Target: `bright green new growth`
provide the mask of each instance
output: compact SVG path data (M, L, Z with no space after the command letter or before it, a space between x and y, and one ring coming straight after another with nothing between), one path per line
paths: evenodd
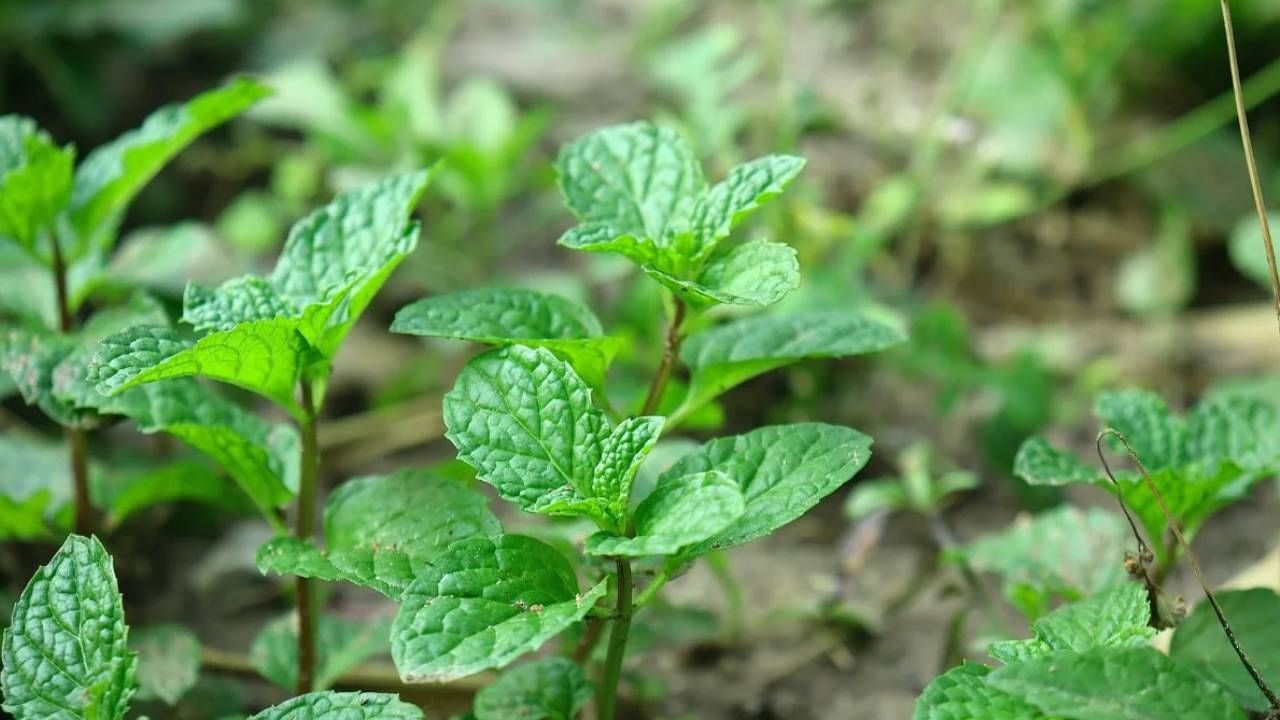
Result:
M1173 415L1156 394L1138 390L1101 393L1095 404L1095 413L1106 427L1114 428L1128 439L1190 541L1206 518L1219 509L1243 497L1253 483L1280 468L1280 419L1273 408L1260 401L1236 397L1210 398L1193 408L1184 418ZM1079 483L1099 484L1115 493L1115 488L1099 470L1068 453L1053 448L1043 439L1031 438L1019 450L1014 469L1016 474L1033 484L1061 485ZM1126 503L1142 523L1162 564L1177 555L1176 549L1163 546L1167 520L1137 471L1127 459L1112 461Z
M75 149L57 147L47 133L41 130L28 118L8 115L0 117L0 236L9 239L37 258L44 259L40 246L41 236L50 229L54 221L70 198Z
M422 711L417 707L401 701L395 695L389 694L361 692L336 692L327 691L311 693L293 698L253 716L248 720L423 720Z
M659 437L664 421L656 417L632 418L611 429L603 413L593 405L590 387L564 362L547 349L512 345L480 355L465 367L443 402L447 436L459 450L459 458L476 468L480 478L496 487L500 495L528 512L588 516L604 529L622 532L632 482L640 464Z
M790 314L755 316L727 323L690 336L683 346L680 356L691 372L688 393L670 420L673 425L717 396L754 377L774 369L807 359L849 357L883 350L905 341L906 335L896 328L848 311L810 310Z
M257 562L261 571L297 575L332 581L342 580L374 589L394 599L399 597L412 581L453 542L475 536L493 536L502 533L497 519L488 508L485 498L471 489L466 482L420 470L402 470L391 475L351 479L329 495L323 515L327 547L323 551L310 542L287 537L272 540L258 549Z
M804 159L792 156L768 156L737 166L723 181L709 188L691 146L674 130L642 122L602 128L562 148L557 164L560 186L568 207L581 223L561 237L560 245L595 252L614 252L630 258L682 300L697 308L723 303L757 305L771 305L799 285L799 272L794 250L785 245L760 240L724 250L719 245L745 217L783 190L803 169Z
M71 535L50 562L37 571L15 605L10 626L4 631L0 687L3 691L3 709L19 720L123 720L134 689L135 656L128 651L122 604L109 556L97 539Z
M592 688L581 668L566 658L552 657L526 663L506 671L494 682L477 693L474 705L475 720L574 720L591 696Z
M588 538L585 549L588 554L614 556L676 555L685 547L705 540L723 531L743 514L745 507L742 493L737 483L721 472L713 470L684 477L678 481L661 484L637 506L634 517L635 535L627 536L605 532L597 533Z
M528 537L507 535L494 538L477 537L455 543L420 573L400 598L400 608L392 629L392 656L404 682L443 682L505 665L531 651L584 617L607 591L604 580L583 594L568 560L552 547Z
M598 320L588 308L567 299L530 290L493 288L465 291L422 299L400 310L390 328L392 332L432 337L452 338L499 346L513 344L546 348L570 364L581 377L594 387L602 387L608 368L621 345L621 340L604 335Z
M1064 606L1033 624L1034 638L993 644L991 654L1006 664L994 670L972 664L954 668L933 681L918 701L914 716L915 720L952 720L969 717L996 720L1050 720L1057 717L1073 720L1162 720L1175 717L1188 720L1236 720L1244 716L1225 690L1145 644L1155 633L1149 626L1150 612L1145 586L1127 583L1076 604Z
M415 172L389 178L343 194L293 226L275 270L266 278L247 276L235 279L212 291L190 285L184 298L184 319L205 334L193 343L167 328L137 327L106 339L89 372L101 393L111 395L141 384L167 378L202 375L258 392L300 418L303 413L293 396L299 381L323 382L339 344L392 271L417 244L418 226L406 220L429 181L429 172Z
M201 661L201 648L198 638L187 629L174 625L165 625L140 628L132 633L130 648L137 654L138 660L136 675L138 684L137 699L142 700L158 699L171 706L176 704L197 682Z

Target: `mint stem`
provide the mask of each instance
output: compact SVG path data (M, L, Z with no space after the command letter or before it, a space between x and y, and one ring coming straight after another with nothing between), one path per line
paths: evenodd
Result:
M314 534L315 511L319 457L317 423L317 413L310 383L304 379L301 383L301 403L305 418L300 424L301 442L301 461L299 490L295 523L295 537L301 540L310 540ZM298 656L297 693L302 694L312 692L315 662L314 617L310 584L308 578L296 577L296 611L298 630Z
M93 535L94 528L88 483L87 436L82 428L64 427L64 435L68 448L73 487L74 507L74 524L76 533L85 536ZM67 287L67 271L57 236L50 236L50 245L52 249L52 267L60 331L64 334L70 334L74 328L74 319L71 313Z
M674 298L675 307L673 316L668 326L663 355L647 395L640 415L651 415L658 409L670 377L671 372L682 339L681 330L686 314L686 305L678 298Z
M617 561L617 590L616 617L611 624L608 648L597 699L597 720L614 720L616 713L620 676L628 639L633 610L632 596L633 590L633 580L630 559L620 557Z

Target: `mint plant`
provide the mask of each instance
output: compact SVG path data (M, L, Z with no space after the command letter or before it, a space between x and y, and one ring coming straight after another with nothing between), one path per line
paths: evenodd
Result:
M70 535L49 563L38 570L16 603L0 649L0 690L3 710L18 720L123 720L128 716L131 700L179 695L193 684L199 661L195 638L167 628L144 629L138 643L131 643L111 558L96 538ZM423 720L422 711L390 694L318 692L297 697L252 716L251 720L287 720L304 717L316 720ZM497 703L516 703L518 688L491 693Z
M285 459L256 450L273 439L245 415L224 407L218 434L203 434L194 442L207 442L226 464L246 470L234 475L268 520L283 534L278 508L296 495L294 537L302 541L315 535L315 509L319 467L317 429L333 359L347 334L395 268L416 246L420 226L408 220L431 175L423 171L394 176L337 196L331 203L303 218L291 230L275 269L266 277L251 275L235 278L212 290L191 284L185 293L183 318L198 334L193 340L167 326L138 325L103 340L85 376L106 398L125 397L131 390L162 381L200 376L237 386L267 398L295 418L300 436L296 457ZM305 577L297 581L297 686L302 693L313 688L316 661L311 589ZM218 412L198 406L189 410Z
M1216 511L1244 497L1254 483L1280 469L1280 420L1274 407L1256 398L1237 396L1210 397L1191 409L1185 418L1174 415L1157 395L1139 389L1100 393L1093 410L1106 427L1112 428L1128 439L1190 541L1206 519ZM1151 540L1155 555L1157 581L1175 564L1181 552L1168 528L1167 520L1155 498L1142 487L1142 477L1133 470L1118 472L1115 483L1070 453L1056 449L1042 438L1031 438L1019 449L1014 471L1029 483L1042 485L1099 484L1114 493L1123 493L1123 499Z
M0 349L0 366L13 380L27 403L38 406L64 429L70 467L75 528L85 534L93 527L87 430L95 424L95 407L78 404L75 389L65 387L82 377L75 371L87 350L121 320L120 313L78 326L82 309L98 287L107 283L106 263L115 244L122 217L133 198L176 155L199 136L238 115L267 94L266 89L251 79L238 79L184 103L163 107L148 117L142 126L89 153L77 167L74 147L60 146L30 119L13 115L0 117L0 237L5 259L0 274L0 313L15 322L6 323Z
M720 305L771 306L799 284L798 263L790 246L762 240L731 242L733 228L792 181L804 165L800 157L768 156L734 168L723 182L709 186L690 147L676 132L646 122L600 129L563 148L557 166L566 203L581 222L559 240L568 248L625 255L666 290L670 309L665 344L644 402L632 416L601 406L610 363L620 349L588 309L566 299L525 290L485 289L427 298L400 310L391 329L423 336L459 338L496 346L467 363L444 400L446 435L466 463L504 499L527 513L585 518L598 528L582 547L592 579L582 586L568 557L542 541L520 535L483 533L451 544L410 578L362 575L334 561L344 550L334 546L326 556L311 548L259 557L270 569L338 577L374 587L396 598L401 607L392 628L392 655L405 682L436 682L504 666L586 618L589 625L576 657L586 660L605 623L610 633L596 685L596 716L613 720L632 616L697 558L768 535L803 514L855 474L868 460L871 438L849 428L816 423L773 426L708 442L674 463L642 497L633 490L636 475L655 444L693 411L751 377L804 359L855 355L885 348L904 339L899 331L853 313L815 311L786 315L757 315L717 325L684 339L687 326ZM681 358L691 374L684 396L663 401ZM555 712L540 710L547 717L571 716L573 705L563 698ZM653 569L649 581L637 589L636 562ZM522 684L510 674L499 683Z

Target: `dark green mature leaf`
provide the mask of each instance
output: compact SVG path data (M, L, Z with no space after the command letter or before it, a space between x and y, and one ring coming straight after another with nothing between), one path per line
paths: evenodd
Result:
M137 697L141 700L158 699L171 706L176 704L197 682L201 663L201 648L198 638L186 628L174 625L144 627L134 632L129 645L138 657L137 673L138 689Z
M29 118L12 115L0 116L0 239L6 238L16 243L29 253L47 263L50 253L54 220L70 199L74 148L61 148Z
M907 338L900 330L851 312L819 310L783 315L761 315L735 321L690 336L684 344L680 356L691 372L688 394L671 420L673 424L722 393L751 378L773 369L806 359L846 357L878 351L902 343Z
M422 711L417 707L401 701L395 695L363 692L335 692L327 691L311 693L288 700L253 716L248 720L423 720Z
M1226 637L1208 603L1202 603L1175 629L1169 648L1170 657L1230 691L1247 709L1263 712L1269 704L1247 672ZM1280 684L1280 651L1273 639L1276 628L1280 626L1280 596L1270 589L1257 588L1248 590L1217 593L1217 598L1239 641L1254 666L1273 688Z
M31 579L14 609L10 626L4 631L0 683L4 695L3 709L19 720L123 720L133 691L136 659L126 648L127 633L121 600L109 556L97 539L71 535L48 564L40 568Z
M1096 508L1085 510L1066 505L1031 517L1020 518L1007 529L987 535L951 551L965 559L975 570L995 573L1003 577L1005 594L1029 617L1037 617L1046 611L1055 596L1075 600L1119 586L1127 580L1123 565L1123 553L1129 534L1128 527L1118 515Z
M764 427L742 435L713 440L679 461L660 477L655 494L666 485L679 484L686 476L709 471L719 471L737 483L745 500L745 511L740 518L723 531L687 550L684 555L693 556L742 544L769 534L797 518L843 484L865 465L870 456L871 438L851 428L815 423Z
M574 720L592 696L592 687L581 668L567 658L551 657L529 662L505 671L498 679L477 693L474 706L475 720Z
M165 379L200 375L238 386L265 396L296 415L301 415L301 410L294 399L294 391L310 348L292 320L278 319L243 323L229 331L210 334L192 343L181 338L175 330L166 327L140 326L110 337L103 341L90 367L88 377L103 395L110 396L139 385Z
M912 720L1051 720L1034 706L989 685L986 680L992 669L979 664L965 663L934 679L926 688L917 702Z
M693 307L702 308L717 304L729 304L766 306L776 303L800 285L799 266L795 250L784 244L760 240L737 246L723 254L712 257L695 279L685 279L656 267L644 266L645 272Z
M551 547L532 538L510 535L497 538L474 538L457 542L420 574L401 598L399 611L392 630L392 654L404 682L443 682L508 664L521 655L534 650L585 616L605 593L607 584L603 581L585 593L579 593L577 579L567 559Z
M606 372L621 344L617 338L604 337L599 321L586 307L562 297L521 289L492 288L464 291L422 299L400 310L390 328L392 332L432 337L447 337L494 345L520 344L532 347L545 347L571 364L581 377L596 388L602 386Z
M1149 624L1151 614L1146 587L1134 582L1129 582L1115 588L1062 607L1032 623L1033 639L995 642L989 649L991 656L1005 664L1009 664L1059 651L1083 652L1098 647L1141 647L1147 645L1156 632Z
M1244 714L1226 691L1150 647L1133 648L1098 648L1081 653L1056 652L996 669L986 678L989 685L1032 703L1049 716L1083 720L1170 720L1243 720Z
M267 89L252 79L238 78L221 87L201 94L185 103L165 106L152 113L140 127L91 152L77 170L69 208L71 224L82 241L90 240L102 232L104 224L110 224L145 184L179 152L202 134L236 116L269 93Z
M322 551L310 543L292 538L278 538L261 547L256 560L261 571L314 577L330 581L343 580L375 589L396 599L421 571L452 543L471 536L492 536L501 533L501 526L488 507L486 497L472 490L468 482L420 470L403 470L390 475L359 478L344 483L328 497L324 515L327 549Z
M737 482L715 470L683 477L677 481L662 483L637 507L635 514L635 535L629 536L604 532L595 534L588 538L585 549L588 554L612 556L676 555L683 548L705 540L725 530L744 513L745 503Z
M346 672L368 659L387 653L389 646L390 620L357 621L343 618L321 615L316 620L315 644L317 652L314 685L319 690L328 689ZM250 648L250 662L260 674L281 688L292 691L297 686L298 642L296 618L292 613L278 618L270 623L258 634Z

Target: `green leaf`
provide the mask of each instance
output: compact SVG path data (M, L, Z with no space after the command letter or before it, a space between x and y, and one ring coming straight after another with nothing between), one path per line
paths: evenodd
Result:
M136 659L126 648L127 630L120 596L109 555L97 539L71 535L47 565L41 567L31 579L15 607L10 626L4 631L0 680L4 698L3 709L19 720L123 720L133 691Z
M1058 651L1082 652L1100 647L1144 647L1157 632L1149 624L1151 613L1146 587L1132 581L1080 601L1063 606L1032 624L1033 639L996 642L989 649L990 655L1006 665Z
M1268 709L1269 704L1236 655L1208 603L1200 603L1190 615L1176 627L1169 648L1169 656L1180 664L1194 669L1204 677L1227 689L1248 709L1262 712ZM1217 598L1242 647L1257 670L1274 689L1280 681L1280 650L1272 640L1276 628L1280 626L1280 596L1270 589L1257 588L1248 590L1219 592Z
M602 387L605 374L622 342L616 338L603 337L600 323L588 308L564 298L530 290L493 288L459 292L422 299L400 310L390 328L392 332L423 336L461 339L492 345L520 344L532 347L545 347L572 365L578 374L595 387Z
M27 437L11 432L0 436L0 539L40 539L49 536L52 531L64 525L59 518L69 506L71 482L70 469L65 448L59 444Z
M1106 426L1116 429L1124 435L1147 467L1152 470L1174 466L1178 466L1186 462L1187 429L1182 421L1171 413L1161 398L1156 394L1142 390L1122 390L1100 393L1095 402L1094 412Z
M677 555L681 549L721 533L743 515L745 504L738 484L720 471L711 471L687 476L676 481L662 483L637 507L635 515L635 535L631 537L612 533L596 533L587 539L585 551L591 555L622 556Z
M293 397L309 347L292 320L278 319L242 323L230 331L209 334L193 343L184 340L171 328L140 326L104 339L91 365L88 376L102 394L109 396L146 383L177 377L203 376L241 387L269 398L296 416L303 414Z
M640 416L626 419L613 428L601 441L600 459L593 473L591 496L600 500L613 521L620 527L624 525L634 480L641 466L661 436L665 423L664 418L655 416Z
M709 189L698 201L692 210L691 225L700 247L695 256L695 263L698 264L713 251L719 241L729 236L735 226L766 202L781 193L800 172L806 163L803 158L785 155L768 155L734 167L726 178Z
M198 638L187 629L174 625L144 627L136 631L130 641L130 647L138 656L137 674L138 690L137 698L141 700L158 699L171 706L175 705L197 682L201 663L201 648Z
M473 538L456 543L422 572L404 594L392 631L392 654L404 682L444 682L508 664L521 655L532 651L585 616L606 592L605 581L584 593L579 593L577 579L568 560L555 549L532 538L510 535L497 538Z
M417 707L401 701L395 695L363 692L347 692L343 693L326 691L311 693L288 700L253 716L248 720L423 720L422 711Z
M71 224L82 241L93 239L104 230L104 225L113 225L117 216L133 198L171 159L199 136L236 116L270 93L267 89L252 79L238 78L220 88L205 92L185 103L166 106L152 112L140 127L91 152L76 171L69 209Z
M277 538L258 550L257 563L262 571L313 577L330 581L342 580L372 588L396 599L421 571L455 541L470 537L500 535L501 526L488 507L487 498L471 489L468 482L414 469L383 476L371 476L348 481L331 493L325 505L324 520L327 549L323 551L310 543L292 538Z
M81 427L93 424L93 413L81 410L53 395L53 377L55 369L76 350L77 344L73 338L45 331L36 331L11 326L0 337L0 369L9 376L27 404L37 406L51 419L64 426Z
M898 478L884 478L860 481L848 495L844 508L846 516L854 520L859 520L881 510L896 511L909 507L909 501L903 486Z
M95 506L107 511L105 527L116 528L137 512L158 505L182 501L188 501L239 512L248 506L246 500L227 479L203 463L185 460L167 462L158 466L131 467L112 464L101 477L91 477L91 495Z
M1243 275L1264 288L1270 288L1270 273L1266 257L1265 243L1263 239L1261 227L1255 214L1249 213L1238 221L1231 232L1228 245L1229 255L1232 265ZM1280 226L1280 212L1270 212L1267 220L1272 227Z
M660 268L648 265L644 266L644 271L691 306L699 309L719 304L754 305L765 306L774 304L798 287L800 282L799 267L795 249L784 244L760 240L739 245L722 254L712 257L695 280L683 279Z
M737 483L745 500L745 511L738 520L721 532L687 550L685 556L694 556L739 545L769 534L799 517L844 483L866 464L870 456L871 438L851 428L815 423L802 423L760 428L746 434L713 440L677 462L660 477L655 493L663 490L664 485L680 484L686 476L717 470Z
M29 118L12 115L0 116L0 238L8 238L47 265L51 247L49 242L40 242L45 236L51 242L54 221L70 199L74 148L61 148Z
M1098 470L1082 462L1074 454L1056 449L1041 437L1033 437L1026 440L1020 447L1015 458L1013 471L1015 475L1034 485L1062 486L1071 484L1104 482Z
M1002 577L1005 594L1028 616L1034 618L1044 613L1054 596L1075 600L1119 586L1127 580L1121 561L1129 533L1128 527L1118 515L1095 508L1085 510L1067 505L1027 518L1019 518L1008 528L985 536L950 551L966 560L976 571L996 573Z
M601 455L600 441L605 427L604 414L593 406L590 389L567 365L545 349L510 346L482 354L468 363L443 401L448 438L459 450L459 458L476 468L481 478L497 488L501 496L530 512L538 512L567 493L588 496Z
M1033 703L1047 715L1082 720L1170 720L1243 720L1244 714L1226 691L1150 647L1134 648L1098 648L1083 653L1057 652L996 669L986 678L989 685Z
M1051 720L1034 706L989 685L985 680L992 670L984 665L966 662L936 678L927 686L917 702L912 720Z
M734 321L690 336L683 346L680 356L691 372L688 393L673 418L672 424L726 391L751 378L776 368L807 359L846 357L879 351L902 342L907 338L900 330L851 312L818 310L785 315L762 315Z
M316 618L315 644L317 653L314 686L321 690L328 689L346 672L367 660L387 652L390 624L388 620L358 621L322 615ZM298 649L297 620L292 613L273 620L257 636L251 646L249 657L251 663L260 674L281 688L292 691L297 685Z
M568 207L584 223L590 223L593 228L590 239L572 231L561 239L561 244L580 249L604 249L622 253L643 264L661 262L659 255L672 242L673 234L686 230L697 198L707 189L701 167L693 151L680 135L672 129L642 122L603 128L563 147L557 162L560 185ZM612 242L623 235L635 238L628 246Z
M566 658L551 657L526 663L506 671L495 681L477 693L474 706L475 720L573 720L591 698L592 686L579 666Z

